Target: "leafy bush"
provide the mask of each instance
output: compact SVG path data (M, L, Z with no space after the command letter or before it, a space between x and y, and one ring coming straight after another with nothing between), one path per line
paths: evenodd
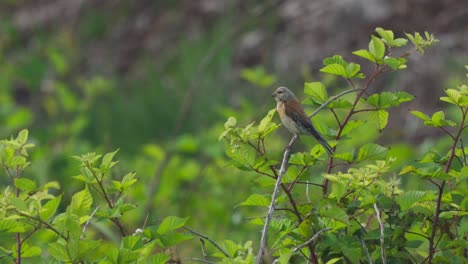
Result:
M281 149L279 136L274 133L280 126L274 122L275 109L270 110L260 122L238 127L236 118L229 118L220 137L224 142L229 164L254 177L254 190L239 206L263 215L256 215L249 221L263 232L259 244L250 241L238 242L228 239L219 243L187 226L188 218L169 216L161 220L141 219L142 227L125 219L140 203L131 199L130 191L143 185L134 172L123 173L117 168L116 151L103 154L89 153L75 157L81 173L75 176L66 175L56 180L38 184L38 179L29 179L25 171L31 163L28 155L34 146L28 138L28 130L22 130L15 138L0 141L0 163L9 181L0 194L0 258L3 263L37 263L43 261L57 263L180 263L174 247L199 236L203 257L187 259L208 263L302 263L306 260L312 263L463 263L467 250L467 185L468 169L466 158L467 148L463 146L468 110L468 85L447 89L441 100L452 106L450 112L439 111L430 116L418 111L410 112L429 126L441 129L451 142L449 149L433 148L416 160L375 142L372 131L383 131L387 126L390 108L412 100L413 96L404 92L371 93L375 79L387 72L403 70L407 67L407 57L416 52L422 52L438 41L430 34L406 34L406 38L395 38L392 31L377 28L369 43L369 47L352 53L374 64L374 70L366 77L359 64L347 61L339 54L325 59L321 72L343 79L351 88L331 97L324 82L304 83L305 104L318 107L311 117L326 107L327 121L314 117L314 123L319 131L329 137L336 150L331 158L319 144L308 151L292 151L297 138L293 137L279 160ZM244 78L264 87L276 78L259 68L253 71L243 71ZM405 189L401 184L402 178L415 176L428 183L425 189ZM62 186L72 180L81 189L72 195L70 201L65 201ZM193 149L193 140L186 136L176 147ZM395 55L409 41L414 44L414 49ZM364 134L358 141L352 139ZM265 217L263 207L268 209Z
M329 137L336 150L332 157L328 157L322 146L316 145L309 151L300 151L290 154L291 149L297 138L293 137L284 152L282 161L278 161L278 153L266 143L279 125L273 122L274 109L257 125L237 126L237 119L229 118L225 125L226 129L221 136L225 140L226 152L232 165L242 170L256 173L257 192L250 195L241 205L269 208L266 217L257 217L250 222L264 226L256 263L304 263L304 258L310 263L463 263L468 247L466 242L467 212L467 183L468 171L466 156L467 148L463 146L463 131L467 128L466 119L468 111L468 92L466 84L446 91L447 96L440 98L455 107L458 112L454 120L447 120L442 110L430 116L415 110L411 113L424 121L425 125L439 128L447 134L452 142L449 149L431 149L415 162L374 142L365 134L372 130L383 131L387 126L389 114L388 109L412 100L413 96L403 91L372 93L372 85L376 78L387 72L403 70L407 67L407 57L416 52L424 53L425 49L438 42L431 34L406 34L406 38L395 38L393 31L377 28L369 43L368 49L362 49L352 53L374 64L373 71L366 77L358 63L346 61L340 54L326 58L321 72L342 78L351 88L333 96L329 97L325 84L321 82L304 83L304 92L308 97L303 103L319 107L310 117L325 107L331 114L327 123L314 120L315 125L321 133ZM423 190L405 190L401 185L402 178L416 176L431 184ZM396 55L402 47L407 46L408 40L415 45L413 49ZM398 168L392 165L396 162L407 165L398 174ZM350 139L358 137L368 142L358 143ZM273 187L273 196L264 194ZM247 255L245 262L253 262L253 258Z

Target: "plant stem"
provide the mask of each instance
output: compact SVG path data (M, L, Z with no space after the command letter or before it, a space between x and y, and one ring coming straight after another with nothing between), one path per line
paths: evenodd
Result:
M265 219L265 223L263 228L261 237L259 250L257 255L256 262L257 264L261 264L263 255L266 247L267 235L272 216L274 212L275 208L276 201L284 174L285 174L288 160L292 145L297 141L298 137L299 136L295 135L293 137L285 149L280 169L273 192L271 201L266 218Z
M436 202L436 207L432 224L432 229L431 234L429 238L429 249L428 262L429 264L433 263L433 260L437 246L435 242L435 238L437 233L437 229L440 220L439 216L441 211L441 203L445 185L446 185L446 180L443 180L440 185L437 185L439 190L438 191L438 196ZM452 162L456 154L455 153L456 147L460 138L462 132L465 126L465 121L468 112L468 108L466 109L461 108L462 114L461 123L457 132L454 138L453 145L452 143L450 155L445 166L445 173L449 172Z

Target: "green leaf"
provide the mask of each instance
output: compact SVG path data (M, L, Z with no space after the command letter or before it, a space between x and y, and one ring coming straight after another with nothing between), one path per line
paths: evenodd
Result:
M323 104L328 98L327 92L324 84L320 82L311 82L309 83L305 83L304 86L304 92L309 95L311 96L312 100L319 104Z
M39 215L42 220L46 221L48 220L55 214L58 207L61 201L63 194L60 195L50 200L42 207L40 212Z
M21 145L25 144L28 138L28 130L26 129L22 129L24 130L21 130L18 134L17 140Z
M372 35L371 40L369 43L369 50L372 55L377 59L377 62L378 64L385 54L385 46L381 39L378 38Z
M373 114L375 119L377 120L378 124L378 129L381 131L387 126L389 113L385 110L378 110Z
M394 39L393 43L392 41L392 46L397 47L401 47L406 45L408 41L408 40L404 38L396 38L398 39Z
M231 128L235 127L235 126L237 122L236 118L231 116L231 117L228 118L224 125L225 129Z
M396 198L396 200L400 205L402 211L405 211L411 208L416 204L423 201L429 201L434 200L435 196L432 192L418 191L406 191L401 195Z
M159 226L158 225L157 232L162 235L165 234L182 227L184 226L188 219L189 218L181 218L174 216L169 216L165 218Z
M377 61L373 54L367 50L363 49L362 49L360 50L359 50L352 52L355 55L361 57L370 61L376 63Z
M24 258L29 258L37 256L40 256L42 252L42 250L41 248L37 246L32 246L28 244L30 243L23 243L22 246L21 253L21 257ZM16 251L15 252L16 254Z
M361 127L365 122L362 120L352 120L348 122L342 130L341 136L345 136L347 135L355 129Z
M93 199L90 193L86 187L85 189L73 195L72 198L71 202L68 208L70 212L79 216L82 216L87 214L88 213L93 202Z
M373 94L365 101L369 104L377 108L381 108L385 109L390 107L397 106L402 103L405 102L413 100L414 98L415 97L410 94L405 92L384 92L380 94Z
M258 127L258 131L261 135L263 137L267 135L275 129L279 127L278 126L277 124L272 122L272 118L273 118L276 112L276 109L271 109L268 113L261 121Z
M420 119L422 119L424 121L429 121L430 119L430 117L423 113L419 111L413 110L415 111L410 111L411 114L419 118Z
M347 224L349 221L348 216L344 210L336 206L332 205L324 207L321 207L319 210L321 216L337 220L343 223Z
M234 145L227 145L226 150L226 155L232 159L230 163L241 170L245 170L249 171L257 165L257 154L255 150L251 147L247 145L234 143L230 142Z
M239 205L244 206L257 206L268 207L270 203L270 200L266 198L266 197L259 194L251 194L246 200Z
M333 55L335 56L325 58L323 61L324 66L325 65L335 64L344 65L342 66L346 65L346 61L344 60L342 56L338 55Z
M371 143L367 143L359 149L359 151L357 159L358 162L365 160L375 160L380 159L386 156L388 149L377 144Z
M275 75L271 75L267 73L263 67L254 67L256 68L248 69L243 69L241 72L241 77L251 83L262 88L265 88L270 87L277 81L277 77Z
M103 157L102 160L101 165L101 169L104 171L108 170L116 164L116 162L112 162L113 159L116 154L119 150L120 149L118 149L113 152L106 153Z
M377 27L375 30L383 39L388 45L392 45L394 39L394 35L393 31L389 30L384 30L383 28Z
M149 257L145 262L145 263L152 264L164 264L168 263L171 258L172 257L168 254L163 253L159 253Z
M280 249L280 257L278 259L278 263L281 264L288 264L291 257L293 253L292 249L282 248L284 249Z
M354 158L352 153L348 152L343 152L345 153L334 153L333 156L335 158L349 162L352 162Z
M334 75L337 75L342 77L347 78L347 73L343 65L337 64L329 64L319 70L322 72Z
M339 258L334 258L327 261L326 264L334 264L338 262L343 260L343 258L341 257Z
M48 243L48 252L56 259L63 262L72 262L69 256L68 255L67 248L62 244L58 242L54 242L52 243Z
M26 192L31 192L37 190L37 187L34 181L31 180L26 178L17 178L13 181L15 182L15 186L19 189Z
M345 68L346 72L346 77L349 78L357 77L360 78L364 78L364 76L363 74L359 75L358 74L360 71L360 65L355 63L350 62Z

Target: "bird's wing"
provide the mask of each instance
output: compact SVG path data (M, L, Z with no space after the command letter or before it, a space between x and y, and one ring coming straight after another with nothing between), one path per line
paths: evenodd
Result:
M306 114L305 113L299 101L295 100L290 100L285 102L284 106L285 110L285 114L292 119L297 123L301 124L304 127L308 129L314 129L312 124L310 120Z

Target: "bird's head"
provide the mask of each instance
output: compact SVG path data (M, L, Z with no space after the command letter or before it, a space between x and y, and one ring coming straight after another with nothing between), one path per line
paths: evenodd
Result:
M284 87L280 87L276 89L276 91L272 94L272 98L273 96L277 102L283 102L288 100L292 100L296 99L297 100L295 96L288 88Z

